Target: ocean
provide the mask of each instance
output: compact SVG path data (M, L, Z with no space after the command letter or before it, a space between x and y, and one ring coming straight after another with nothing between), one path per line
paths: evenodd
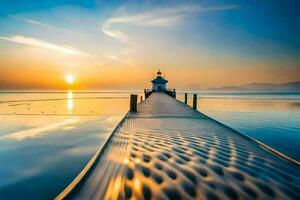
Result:
M203 92L198 94L198 110L219 121L244 134L260 141L296 160L300 160L300 156L299 152L300 148L300 93L287 92L285 93L266 93L260 92L244 93L246 92L208 93ZM190 106L192 101L190 94L189 101ZM178 97L183 100L183 93Z
M58 194L71 182L87 163L126 113L129 107L129 97L130 93L142 95L142 91L134 92L112 92L108 91L104 92L92 91L86 92L63 91L65 92L0 92L0 197L7 199L52 199ZM300 101L300 93L226 92L198 92L198 110L244 134L254 138L295 159L300 160ZM176 97L183 101L184 94L179 92ZM189 95L188 104L192 103L191 95Z

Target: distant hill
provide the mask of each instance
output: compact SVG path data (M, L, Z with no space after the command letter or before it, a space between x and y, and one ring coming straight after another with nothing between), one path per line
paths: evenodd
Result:
M277 84L269 83L253 83L236 86L232 86L218 87L211 88L208 90L221 91L299 91L300 93L300 81L296 82L290 82Z

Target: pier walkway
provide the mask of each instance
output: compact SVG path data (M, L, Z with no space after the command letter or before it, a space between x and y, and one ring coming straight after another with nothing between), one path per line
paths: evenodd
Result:
M88 165L76 179L56 198L59 199L197 199L207 199L211 200L222 199L300 199L300 168L297 164L287 160L275 154L243 135L195 110L181 102L163 93L153 93L150 97L138 105L138 113L128 113L115 130L104 147L98 151Z

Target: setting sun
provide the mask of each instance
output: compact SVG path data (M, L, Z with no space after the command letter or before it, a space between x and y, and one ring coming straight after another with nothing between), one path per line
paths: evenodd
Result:
M69 74L65 76L65 79L68 84L73 84L74 82L74 76L70 74Z

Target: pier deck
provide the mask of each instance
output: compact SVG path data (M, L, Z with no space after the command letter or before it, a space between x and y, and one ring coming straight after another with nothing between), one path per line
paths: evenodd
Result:
M88 166L76 180L57 197L58 199L173 199L300 199L300 169L298 165L274 154L241 134L195 110L177 100L162 93L153 93L150 97L138 105L138 112L128 114L116 129L104 148L98 152Z

